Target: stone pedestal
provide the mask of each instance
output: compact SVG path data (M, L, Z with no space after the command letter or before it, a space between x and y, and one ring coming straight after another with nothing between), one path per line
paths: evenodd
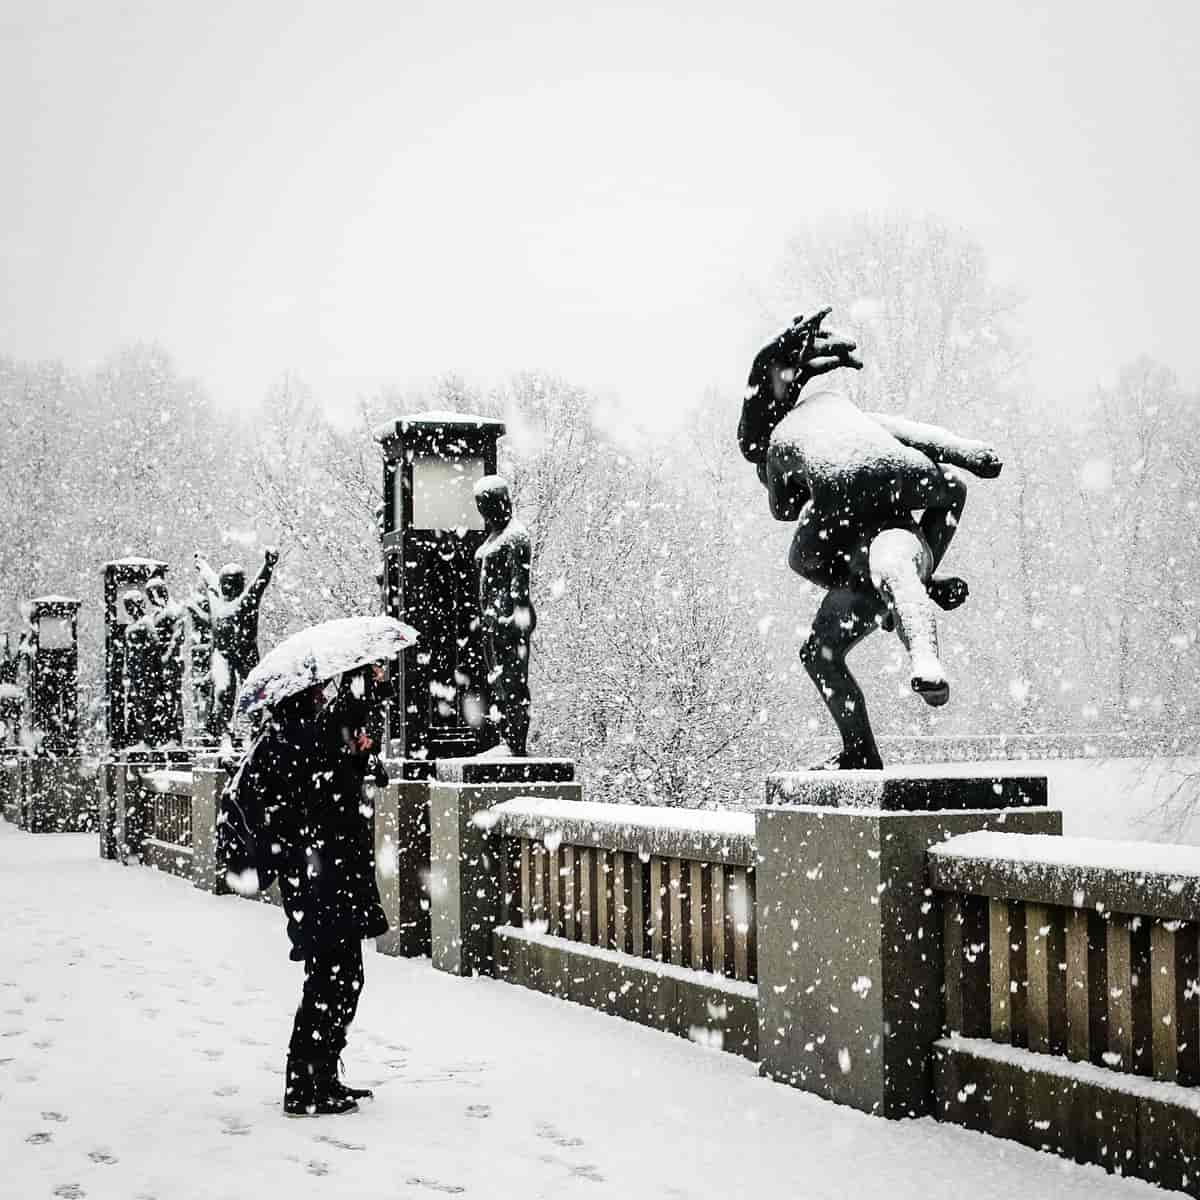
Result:
M488 810L503 802L532 795L562 800L582 800L582 785L571 783L511 784L437 784L430 786L430 899L432 962L436 969L460 975L494 974L493 930L502 923L501 893L506 881L501 855L502 839Z
M418 957L431 955L432 935L430 904L430 792L435 783L490 785L539 784L560 783L570 783L575 777L575 763L569 759L474 758L470 759L397 759L386 762L392 783L377 795L375 825L377 880L390 931L375 941L378 952L401 957Z
M813 779L812 792L819 795L832 784L839 795L839 808L800 804L766 806L756 811L760 1052L762 1074L860 1110L888 1117L922 1116L931 1109L933 1044L943 1033L943 922L940 897L926 885L926 850L946 837L977 830L1061 834L1061 813L1038 806L1002 809L954 804L955 811L891 811L871 806L907 790L914 803L945 786L944 778L904 782L897 793L892 780L873 771L859 788L847 772L833 780ZM993 794L993 780L952 780L977 802ZM793 776L791 797L804 799L806 786Z
M19 758L0 759L0 817L14 824L19 822L21 788L21 764Z
M38 757L19 760L20 798L17 808L18 825L30 833L94 832L98 824L98 760L79 756Z

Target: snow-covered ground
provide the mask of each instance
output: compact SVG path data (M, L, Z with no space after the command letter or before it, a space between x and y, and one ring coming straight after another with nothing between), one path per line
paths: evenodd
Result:
M280 912L230 897L216 900L169 876L98 861L94 836L30 836L0 822L0 1196L19 1200L58 1196L144 1200L413 1197L461 1194L481 1197L768 1198L1072 1198L1163 1195L1154 1189L931 1121L885 1123L761 1079L747 1062L501 983L441 976L428 966L368 954L366 991L347 1057L352 1080L377 1086L377 1101L349 1117L287 1121L280 1112L283 1055L302 970L287 960Z

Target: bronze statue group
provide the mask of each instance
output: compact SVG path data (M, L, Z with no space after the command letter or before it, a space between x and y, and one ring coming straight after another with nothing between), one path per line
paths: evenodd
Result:
M765 487L772 516L795 526L788 561L793 571L826 591L800 656L842 736L842 748L821 769L879 769L882 765L861 692L846 663L847 652L878 628L896 632L909 654L911 687L929 706L946 704L950 688L939 657L936 614L966 601L966 581L936 573L957 529L967 493L962 472L994 478L1002 467L993 449L936 427L860 409L828 375L862 366L853 341L823 330L826 310L795 322L759 352L753 363L738 430L739 445ZM327 682L311 684L270 709L223 800L222 816L265 832L274 854L294 957L305 962L305 981L288 1051L284 1107L294 1117L352 1112L369 1091L342 1085L337 1066L363 985L362 940L387 930L375 878L368 782L387 782L378 764L378 710L386 686L382 666L369 664L342 677L332 698ZM500 476L487 476L474 489L486 536L478 549L479 629L486 672L487 718L496 726L500 753L525 756L529 726L529 654L536 621L530 586L531 544L526 528L514 518L511 489ZM229 736L239 687L258 662L258 611L279 555L270 550L249 586L242 568L231 564L217 573L197 554L200 589L187 603L194 691L205 707L202 724L210 740ZM180 740L185 608L171 600L164 579L155 576L140 592L125 593L127 675L139 685L132 718L151 746Z

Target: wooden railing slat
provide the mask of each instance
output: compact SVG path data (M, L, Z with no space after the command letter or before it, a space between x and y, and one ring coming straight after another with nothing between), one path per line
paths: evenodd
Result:
M645 957L647 952L646 931L649 917L646 898L647 890L645 865L640 856L635 854L630 857L630 892L631 904L630 923L632 942L632 954L637 957Z
M533 899L534 875L532 861L531 839L524 837L520 839L520 924L527 927L534 918Z
M596 856L591 848L578 848L577 853L579 894L578 898L579 914L579 940L590 945L597 945L596 917L597 913L595 860Z
M1187 1086L1200 1085L1200 943L1200 926L1189 921L1176 932L1176 969L1177 1059L1178 1083Z
M654 960L660 962L665 961L664 956L666 952L666 932L664 926L664 909L666 888L664 883L663 860L656 856L650 858L649 868L650 884L651 953Z
M595 921L596 933L595 944L607 949L612 947L611 919L611 905L613 884L610 860L612 855L605 849L599 847L595 852Z
M1027 1017L1029 1050L1045 1053L1060 1053L1064 1045L1066 1024L1064 980L1063 909L1031 903L1025 907L1025 940L1027 959Z
M669 931L670 961L673 965L680 966L684 965L684 953L686 942L683 919L684 907L682 862L677 858L672 858L668 860L669 896Z
M725 923L726 918L725 905L725 869L723 864L713 863L711 870L711 897L710 920L712 935L712 959L714 972L719 975L727 975Z
M690 936L690 957L689 964L693 969L702 970L705 966L705 915L704 870L702 863L692 860L689 865L688 898L688 924Z
M733 868L727 871L728 887L728 907L732 920L734 960L734 978L740 981L748 981L749 973L748 932L748 897L745 868Z
M548 909L547 917L549 924L548 930L551 935L564 937L563 904L563 879L561 861L561 845L552 850L547 847L547 869L549 886Z
M627 855L620 851L615 851L612 856L613 922L614 948L621 952L632 953L632 942L629 917L630 911L628 899L626 864Z
M989 899L990 1030L992 1040L1003 1043L1009 1043L1012 1037L1009 907L1007 900Z
M1066 911L1065 954L1066 1054L1074 1061L1085 1062L1089 1060L1090 1052L1088 912L1075 909Z
M1150 982L1152 1025L1151 1031L1153 1074L1156 1079L1173 1082L1178 1080L1178 1063L1177 958L1175 923L1155 921L1151 928L1151 975Z
M562 861L561 869L563 904L563 936L570 940L579 940L578 905L578 867L575 846L563 845L561 849Z
M1107 1031L1108 1056L1104 1063L1111 1067L1127 1071L1132 1067L1133 1035L1133 1016L1131 975L1132 971L1129 918L1123 915L1113 913L1108 920L1106 931L1107 968L1106 977Z

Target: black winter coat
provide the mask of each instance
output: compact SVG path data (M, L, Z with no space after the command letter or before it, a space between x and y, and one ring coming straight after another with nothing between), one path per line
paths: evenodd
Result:
M363 794L367 757L354 751L342 735L342 721L321 715L273 720L254 756L253 786L261 790L273 842L279 846L277 865L293 960L302 960L338 942L380 936L388 927L376 883L372 810Z

